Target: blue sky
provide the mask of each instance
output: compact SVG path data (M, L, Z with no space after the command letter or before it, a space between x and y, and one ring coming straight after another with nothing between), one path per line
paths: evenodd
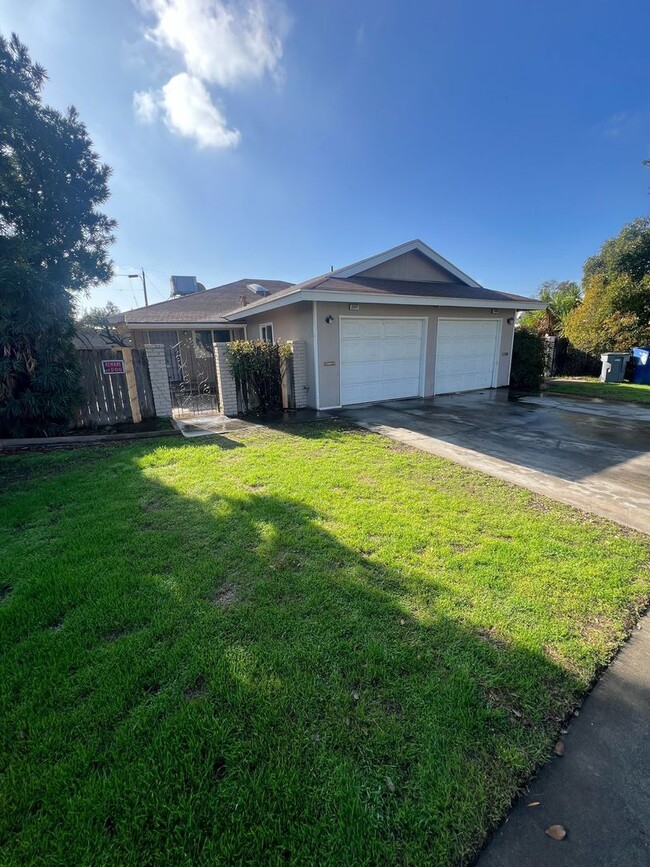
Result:
M650 156L650 67L647 41L650 13L648 0L492 0L432 0L418 3L381 0L259 0L233 3L217 0L5 0L0 8L0 31L16 31L50 75L44 98L55 107L76 104L103 159L114 168L107 211L119 221L114 258L120 274L143 265L149 277L151 301L167 298L169 274L194 274L209 287L242 277L302 280L418 236L489 288L532 295L542 280L579 278L582 262L627 221L650 211L650 170L640 164ZM137 282L118 277L83 304L102 304L109 298L126 310L142 298Z

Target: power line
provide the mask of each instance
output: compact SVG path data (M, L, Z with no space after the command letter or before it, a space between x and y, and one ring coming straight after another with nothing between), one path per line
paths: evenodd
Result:
M154 289L159 295L163 300L167 300L167 298L162 291L151 277L150 272L146 272L148 273L148 282ZM156 272L159 273L161 272Z

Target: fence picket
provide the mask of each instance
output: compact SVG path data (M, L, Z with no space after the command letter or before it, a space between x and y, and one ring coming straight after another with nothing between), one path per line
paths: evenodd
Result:
M77 353L81 374L81 401L74 418L74 424L78 427L90 427L105 426L132 421L132 414L125 374L108 375L103 372L101 361L105 359L122 359L119 350L105 349L78 349ZM139 382L138 391L147 408L142 417L153 417L153 401L145 360L143 365L142 354L138 353Z

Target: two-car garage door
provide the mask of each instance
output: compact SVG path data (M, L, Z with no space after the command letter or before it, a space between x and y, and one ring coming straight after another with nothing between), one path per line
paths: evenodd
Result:
M340 371L341 405L372 402L417 396L424 393L425 320L416 318L384 318L340 317ZM437 327L434 390L436 394L465 391L495 386L501 321L493 318L467 319L440 318Z

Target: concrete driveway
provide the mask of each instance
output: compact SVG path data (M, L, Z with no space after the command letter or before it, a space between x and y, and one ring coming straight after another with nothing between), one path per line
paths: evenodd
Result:
M348 407L333 414L417 448L482 471L560 501L644 532L650 532L650 407L633 404L546 396L517 398L504 389Z

